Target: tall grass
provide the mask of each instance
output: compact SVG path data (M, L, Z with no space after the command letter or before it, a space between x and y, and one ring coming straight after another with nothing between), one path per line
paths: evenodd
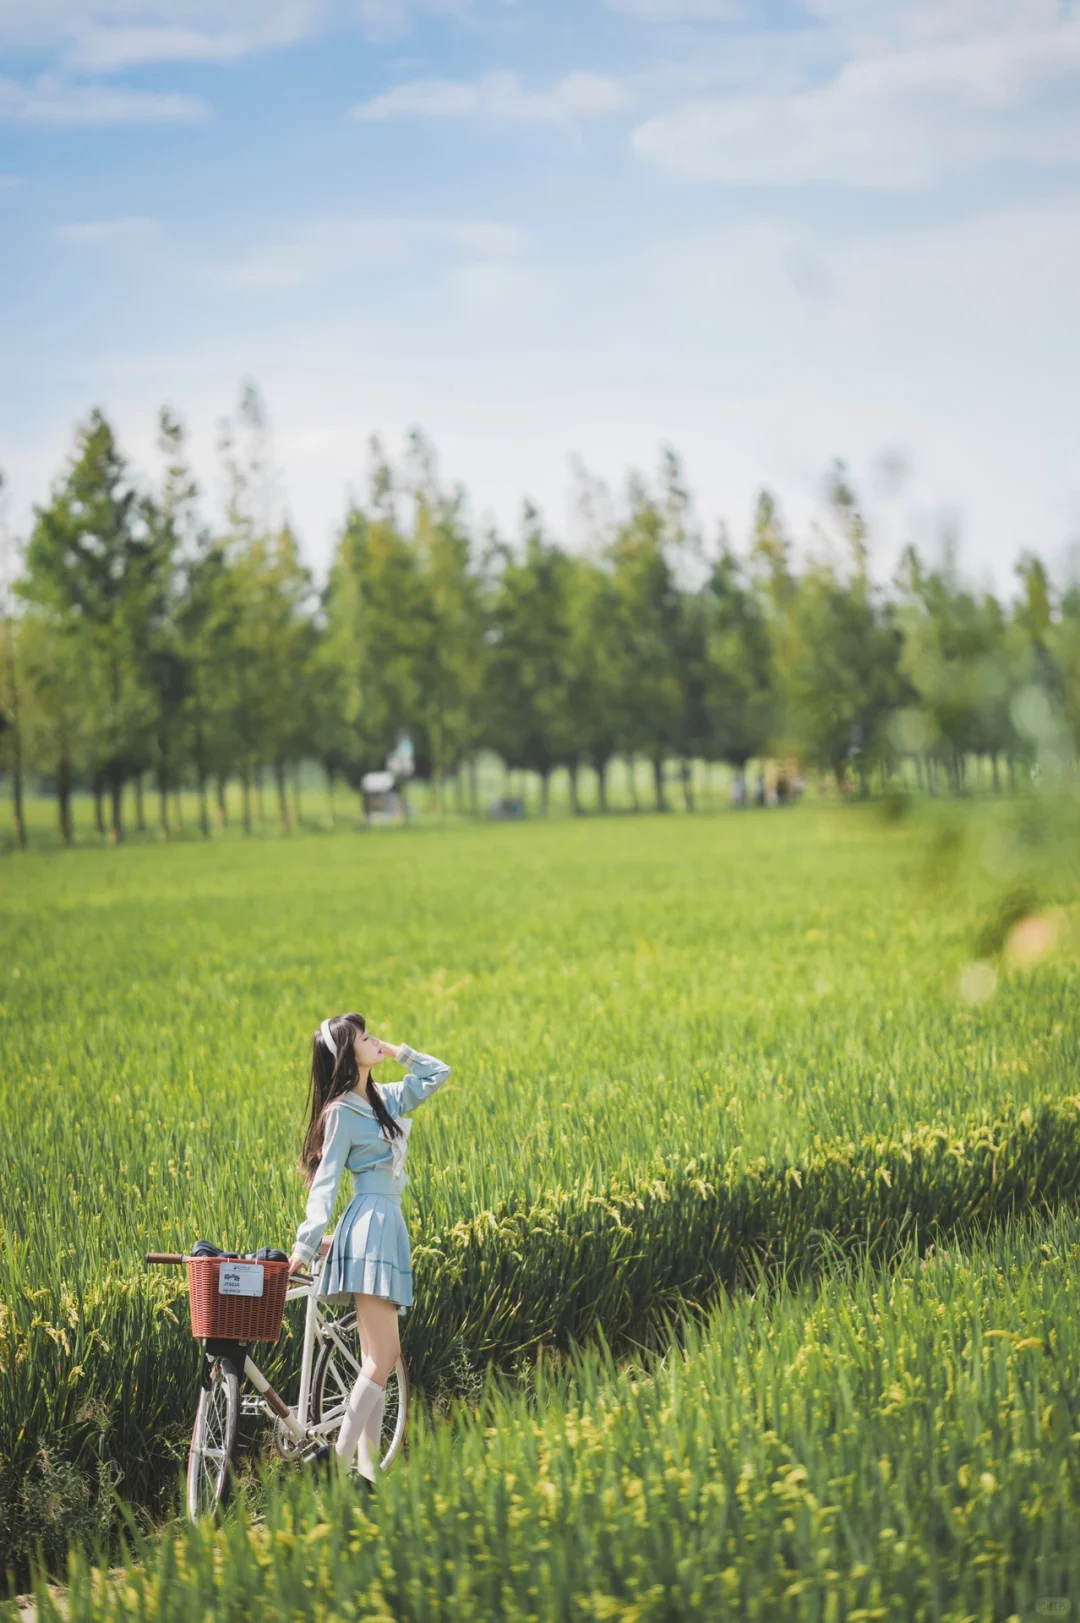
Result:
M479 1405L459 1407L451 1424L419 1414L403 1466L380 1482L376 1502L318 1493L300 1481L272 1489L263 1524L253 1525L242 1509L220 1530L184 1530L140 1549L140 1562L117 1580L94 1579L83 1561L72 1565L71 1623L117 1623L130 1620L285 1623L286 1619L502 1620L536 1623L592 1618L648 1623L705 1617L818 1620L1027 1618L1077 1593L1080 1575L1076 1522L1080 1509L1080 1321L1076 1309L1080 1224L1075 1214L1008 1225L988 1246L921 1259L909 1246L890 1269L844 1268L815 1288L765 1290L734 1299L659 1360L621 1370L601 1347L521 1392L489 1385Z
M603 1325L614 1339L685 1295L699 1300L767 1258L806 1261L833 1240L871 1238L875 1222L893 1244L907 1225L998 1217L1072 1177L1078 1036L1076 952L1067 935L1037 970L1003 973L988 1002L962 1002L957 977L1018 874L1018 832L982 807L951 833L929 815L889 829L865 814L801 809L760 816L410 831L266 844L83 852L5 861L0 879L0 1409L0 1544L17 1551L51 1505L53 1543L92 1529L103 1483L154 1509L186 1444L194 1352L174 1286L140 1271L145 1248L188 1246L199 1235L237 1246L288 1242L303 1207L295 1166L307 1041L323 1013L359 1006L377 1029L448 1058L454 1079L417 1117L406 1201L416 1260L417 1307L406 1321L407 1354L430 1392L492 1359L501 1364ZM1072 874L1024 856L1024 877L1045 900L1073 903Z

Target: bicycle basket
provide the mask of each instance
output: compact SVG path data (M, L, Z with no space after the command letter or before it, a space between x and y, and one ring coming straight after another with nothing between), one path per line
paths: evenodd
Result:
M253 1261L220 1257L190 1257L187 1264L192 1335L198 1337L246 1342L255 1340L276 1341L280 1336L289 1277L289 1261Z

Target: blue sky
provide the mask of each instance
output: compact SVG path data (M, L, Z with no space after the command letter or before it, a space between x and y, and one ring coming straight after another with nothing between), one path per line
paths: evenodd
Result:
M269 406L282 496L313 566L324 568L350 487L362 488L370 433L396 452L415 423L436 443L443 477L466 484L475 518L512 530L524 494L538 501L554 531L576 538L572 455L617 490L631 465L652 470L664 442L681 452L705 529L722 519L744 541L757 488L770 485L802 546L816 545L823 477L834 455L846 459L871 521L882 576L908 538L932 552L951 529L972 582L1007 588L1017 552L1032 545L1062 568L1080 531L1080 8L1047 0L786 0L546 0L0 0L0 454L17 531L67 455L75 419L102 403L137 462L152 470L156 406L167 400L187 419L209 511L220 497L213 445L245 377L257 379Z

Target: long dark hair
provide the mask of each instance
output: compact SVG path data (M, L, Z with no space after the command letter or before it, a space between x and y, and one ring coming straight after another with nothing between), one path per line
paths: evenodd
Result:
M306 1185L310 1187L321 1158L323 1144L325 1112L328 1106L357 1085L359 1074L354 1048L355 1035L366 1031L366 1021L360 1013L348 1013L332 1018L328 1024L337 1049L336 1058L330 1054L318 1031L314 1034L307 1106L308 1124L299 1162ZM386 1138L401 1137L402 1129L390 1114L369 1073L364 1094L374 1113Z

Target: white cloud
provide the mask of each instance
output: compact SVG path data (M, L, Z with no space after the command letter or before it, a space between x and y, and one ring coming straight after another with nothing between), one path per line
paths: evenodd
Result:
M498 69L471 83L442 79L417 80L405 83L353 108L353 116L361 121L379 120L397 116L446 117L480 115L496 118L564 122L614 111L624 105L628 96L623 85L612 77L584 70L571 72L543 91L527 90L514 72Z
M737 18L746 11L745 0L606 0L610 9L638 16L644 19L665 22L729 19Z
M52 78L40 78L30 87L9 79L0 79L0 120L34 122L61 125L93 125L197 121L209 117L208 105L197 96L172 92L148 92L95 84L68 84Z
M735 184L768 185L832 182L880 190L923 186L950 172L1008 158L1054 164L1080 164L1080 17L1045 16L1039 0L1020 26L1009 8L1008 26L956 38L960 21L969 16L966 6L942 7L952 17L953 31L946 37L890 49L880 40L869 53L851 56L826 82L796 88L695 99L642 123L632 137L636 151L667 167L693 176ZM860 9L850 3L833 8L844 15ZM869 3L860 12L880 15Z
M68 66L80 72L110 73L152 63L175 62L224 62L262 50L287 46L301 41L313 31L318 8L311 4L301 3L268 8L246 26L200 28L164 22L116 26L93 24L80 29L65 55Z
M103 74L153 62L226 61L267 49L287 46L314 35L329 20L358 23L369 37L386 37L402 32L416 12L464 16L473 9L474 0L0 0L0 45L55 51L66 68Z
M461 116L475 113L478 109L477 86L443 79L428 79L408 82L353 108L353 117L362 121L383 119L395 116Z
M498 262L516 256L523 246L520 233L495 221L372 219L326 220L305 223L285 240L227 268L224 279L235 284L263 290L283 290L316 283L367 267L405 263L422 249L429 255L436 248L450 262Z
M60 242L91 245L147 236L159 230L159 222L149 217L122 217L116 218L69 223L56 228L54 235Z

